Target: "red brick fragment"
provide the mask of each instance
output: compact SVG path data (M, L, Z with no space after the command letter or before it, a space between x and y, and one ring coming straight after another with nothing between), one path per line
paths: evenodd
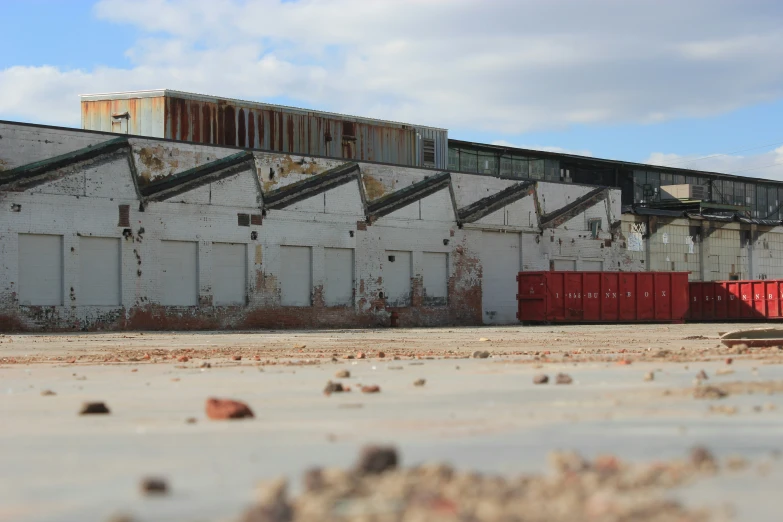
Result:
M364 393L376 393L380 392L380 387L376 385L369 385L365 386L362 386L361 391Z
M206 414L210 419L217 420L232 419L251 418L255 417L252 411L245 403L228 399L208 398L206 402Z

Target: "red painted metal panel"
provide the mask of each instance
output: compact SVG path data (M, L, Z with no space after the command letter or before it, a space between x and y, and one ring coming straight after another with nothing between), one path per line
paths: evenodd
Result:
M725 282L714 282L712 283L707 283L714 286L715 298L715 309L714 318L718 320L724 320L728 318L728 308L729 300L728 287Z
M601 275L601 320L605 322L616 322L619 318L619 279L617 273L603 272Z
M638 311L637 316L638 320L647 321L655 320L654 309L653 274L648 273L637 274L637 309Z
M582 289L583 295L584 310L583 321L600 321L601 317L600 301L599 298L600 293L601 277L599 273L585 273L583 277L584 284Z
M633 321L637 319L637 303L636 274L621 273L619 277L620 309L619 317L620 321Z
M517 276L518 286L518 292L517 296L518 304L518 310L517 317L519 320L539 322L546 321L547 301L546 278L539 273L521 273Z
M582 272L551 272L522 272L517 276L518 286L518 315L519 321L574 322L683 321L689 308L688 297L687 273Z
M690 290L689 294L690 306L688 316L690 320L699 321L703 319L703 292L705 283L699 282L690 283Z
M690 282L690 309L688 314L689 320L751 320L783 319L783 280L746 280L740 281Z

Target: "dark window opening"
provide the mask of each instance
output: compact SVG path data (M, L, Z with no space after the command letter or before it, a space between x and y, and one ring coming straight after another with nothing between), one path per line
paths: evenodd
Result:
M428 167L435 167L435 140L433 139L424 138L422 141L422 158L423 166Z

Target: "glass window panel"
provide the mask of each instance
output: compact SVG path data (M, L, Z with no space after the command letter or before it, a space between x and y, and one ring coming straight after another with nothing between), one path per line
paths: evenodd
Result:
M477 156L475 152L462 150L460 153L460 167L461 171L466 172L477 172Z
M548 181L560 181L560 170L559 161L555 160L547 159L545 162L545 179Z
M460 170L459 159L459 149L449 148L448 151L448 166L449 170L458 171Z
M530 178L538 180L544 180L545 164L545 160L531 160L530 171Z
M478 172L488 174L497 174L497 165L496 156L494 153L480 152L478 154Z
M530 162L527 158L519 157L513 157L513 173L514 177L519 178L525 179L530 177Z
M513 174L512 158L507 156L502 156L500 159L500 175L502 176L511 177Z

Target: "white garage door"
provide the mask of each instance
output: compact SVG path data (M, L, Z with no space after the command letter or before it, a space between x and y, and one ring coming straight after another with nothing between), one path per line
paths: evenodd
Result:
M411 252L407 251L385 251L385 257L382 261L382 273L384 292L388 305L394 307L410 306L411 302L411 289L412 259Z
M312 280L312 256L310 247L303 247L281 246L281 301L283 306L311 306Z
M169 306L196 306L198 302L198 247L196 242L176 241L161 241L161 248L162 252L161 259L161 304Z
M116 238L79 237L80 290L77 294L78 304L100 306L120 306L121 295L120 280L120 240Z
M324 299L326 306L344 306L353 304L354 274L354 270L353 249L324 248L325 262L325 270Z
M516 298L517 289L516 278L520 268L519 234L511 233L487 232L483 232L481 259L482 263L482 296L483 318L485 324L511 324L516 322L517 303Z
M247 253L245 244L223 243L213 243L212 255L213 263L213 301L215 305L241 305L245 303L247 270Z
M62 305L63 299L63 257L62 236L54 235L19 234L18 238L19 256L18 274L19 278L19 304L29 306L41 306Z

